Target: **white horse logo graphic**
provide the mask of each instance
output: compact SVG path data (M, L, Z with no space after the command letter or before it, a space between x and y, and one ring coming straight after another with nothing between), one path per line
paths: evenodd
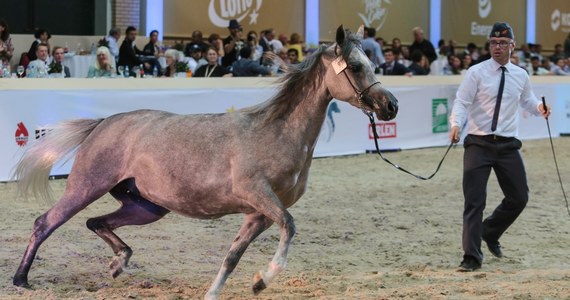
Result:
M242 22L248 15L250 18L249 24L257 24L258 13L262 4L262 0L255 0L255 7L254 5L254 0L210 0L208 11L208 15L210 20L215 26L224 28L228 26L230 20L235 18L238 22ZM216 8L216 2L218 4L219 12Z
M382 3L384 2L391 5L391 0L363 0L365 7L365 14L359 13L358 14L361 19L366 27L373 27L372 24L378 21L379 25L375 27L377 31L381 29L387 17L387 9L382 7Z
M492 8L491 1L492 0L479 0L479 4L478 8L479 16L482 18L487 18L490 13Z

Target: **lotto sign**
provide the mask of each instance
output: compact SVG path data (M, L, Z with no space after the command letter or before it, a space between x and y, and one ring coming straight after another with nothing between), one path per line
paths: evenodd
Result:
M441 133L449 131L448 124L448 102L447 98L443 98L439 99L432 99L432 133Z

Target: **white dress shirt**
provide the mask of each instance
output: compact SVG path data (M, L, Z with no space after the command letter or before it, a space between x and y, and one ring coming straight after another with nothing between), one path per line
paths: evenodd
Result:
M504 89L499 114L497 128L494 133L491 128L501 77L500 64L492 58L469 68L457 92L456 97L450 117L450 125L460 127L468 120L468 133L475 135L485 135L494 134L507 137L514 137L518 136L519 112L519 106L534 115L541 115L538 108L541 104L532 91L528 74L521 68L511 63L506 64Z
M113 36L109 35L105 37L105 38L108 43L108 47L111 54L113 56L116 58L117 58L119 54L119 50L118 41Z

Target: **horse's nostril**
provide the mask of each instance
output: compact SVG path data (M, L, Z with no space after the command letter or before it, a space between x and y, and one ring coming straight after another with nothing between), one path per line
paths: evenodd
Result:
M390 112L395 113L398 111L398 107L397 104L392 101L389 101L387 105L387 110Z

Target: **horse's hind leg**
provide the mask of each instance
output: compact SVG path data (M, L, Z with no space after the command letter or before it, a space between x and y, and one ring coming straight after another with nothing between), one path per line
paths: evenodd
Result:
M81 198L74 190L69 188L69 180L68 187L60 200L51 208L45 213L36 219L29 242L24 255L13 279L13 284L19 286L28 287L28 274L39 247L56 229L97 199L101 197L106 191L102 191L94 192L86 196L81 190Z
M241 257L251 242L261 233L271 226L274 222L263 215L259 214L251 214L245 216L245 219L224 260L216 278L205 296L205 299L217 299L218 296L226 280L238 263Z
M112 249L115 254L109 265L111 277L115 278L122 273L124 267L126 267L132 254L131 248L120 239L112 230L127 225L142 225L151 223L160 219L170 211L150 202L139 195L133 183L128 181L119 184L110 191L111 195L120 201L122 205L118 210L110 214L90 219L87 222L87 227L94 232L106 242Z

